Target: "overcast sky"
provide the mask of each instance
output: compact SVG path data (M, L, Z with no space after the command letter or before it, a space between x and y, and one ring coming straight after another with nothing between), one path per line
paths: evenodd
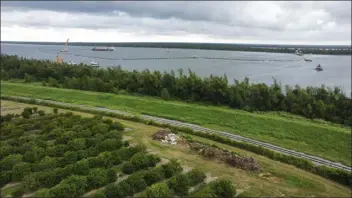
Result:
M176 2L170 1L149 1L123 2L119 1L107 2L79 1L65 2L46 1L27 2L1 1L1 41L64 41L68 38L73 42L210 42L276 44L326 44L351 45L351 1L291 2L264 2L232 1L216 2L180 1Z

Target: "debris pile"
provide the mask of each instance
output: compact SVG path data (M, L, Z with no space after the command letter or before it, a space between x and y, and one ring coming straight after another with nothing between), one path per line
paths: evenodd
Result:
M171 130L166 129L162 129L157 132L153 134L153 137L152 135L153 140L158 140L164 143L174 145L178 143L175 141L179 139L179 136L178 136L170 131Z
M209 145L197 142L192 142L191 141L190 146L191 149L196 151L202 155L208 158L215 159L226 163L231 166L242 169L247 170L254 171L258 171L260 170L260 166L252 157L242 156L236 153L216 147L216 146Z

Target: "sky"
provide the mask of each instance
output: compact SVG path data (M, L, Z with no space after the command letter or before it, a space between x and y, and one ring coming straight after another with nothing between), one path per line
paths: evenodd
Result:
M276 1L272 2L268 1L179 1L106 1L99 2L91 1L1 1L1 41L33 41L64 42L68 37L73 42L182 42L225 43L274 44L341 45L351 45L351 1Z

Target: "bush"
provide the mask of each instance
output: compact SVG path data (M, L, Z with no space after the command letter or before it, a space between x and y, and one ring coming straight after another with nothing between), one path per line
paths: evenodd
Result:
M106 194L105 196L104 192L105 191L100 190L96 191L96 193L91 197L94 198L106 198Z
M113 122L113 123L109 125L109 130L111 131L112 130L123 131L124 129L124 127L121 123L117 122Z
M7 183L11 182L12 178L12 172L10 171L4 171L2 170L0 174L0 187L2 187L6 185Z
M98 187L106 185L109 181L108 182L107 171L104 169L100 168L97 168L89 170L89 173L87 177L88 187L89 189L98 188Z
M214 182L212 186L213 191L217 196L218 197L222 197L226 198L229 197L233 197L236 193L236 191L234 187L230 181L228 180L220 180L215 182Z
M165 88L163 88L161 92L161 98L164 100L169 100L170 99L170 95L167 89Z
M58 109L56 108L54 108L53 111L54 114L58 114Z
M21 114L23 118L29 119L31 114L27 111L23 111Z
M34 196L34 197L43 198L51 198L50 194L50 190L47 188L43 188L37 191L36 192Z
M13 154L15 155L10 155L1 160L0 163L1 171L5 171L10 170L12 169L14 165L21 162L23 158L22 155L18 154Z
M117 179L117 172L113 169L109 168L111 169L108 169L106 174L108 182L109 183L115 182Z
M61 181L59 185L64 185L66 184L74 188L74 193L71 195L69 196L79 197L84 194L87 189L88 185L87 182L87 178L83 176L79 176L73 175L71 176L70 176L64 180ZM62 196L57 196L60 197L64 197Z
M173 159L168 163L163 165L162 165L164 172L164 174L166 178L170 178L171 177L177 173L181 172L182 170L182 168L180 164L177 160Z
M147 174L144 172L136 172L138 173L131 174L126 180L127 183L131 186L135 193L139 192L143 190L148 186L144 179L144 176Z
M189 173L188 171L187 175L190 181L190 185L193 186L198 184L199 183L203 182L206 177L205 173L201 170L197 168L194 168L196 169L192 169Z
M22 197L22 196L24 193L25 192L23 187L21 186L17 188L11 193L11 197L14 198L18 198Z
M164 169L161 167L157 167L153 169L152 169L149 171L145 173L144 177L143 177L148 186L156 182L160 181L164 179Z
M146 192L146 196L149 198L167 198L172 196L172 192L171 191L168 187L166 183L157 183L159 184L155 184L147 188Z
M175 193L176 194L180 196L184 196L188 194L188 191L190 187L190 182L188 176L184 174L183 174L173 177L168 183L168 185Z
M23 177L31 172L31 164L29 163L24 162L20 162L16 164L15 164L12 169L12 180L15 181L21 181L21 180Z

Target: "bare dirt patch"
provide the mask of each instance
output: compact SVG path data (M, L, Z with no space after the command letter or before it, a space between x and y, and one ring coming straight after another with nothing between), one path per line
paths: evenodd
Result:
M217 176L213 177L212 177L210 173L206 173L206 179L204 181L205 184L207 184L218 179L218 177Z
M260 173L259 176L268 180L274 183L278 183L282 182L282 179L274 176L273 177L271 173L267 172L268 173Z

